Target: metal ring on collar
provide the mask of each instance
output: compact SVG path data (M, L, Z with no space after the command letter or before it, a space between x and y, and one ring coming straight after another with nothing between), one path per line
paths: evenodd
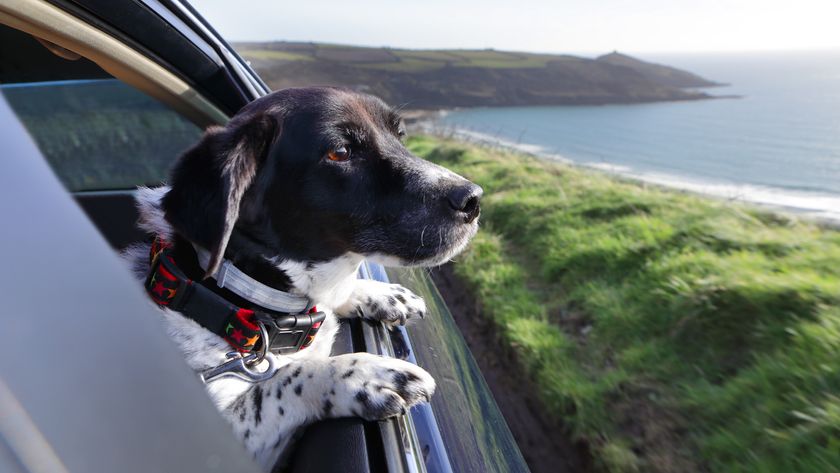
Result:
M268 331L264 323L258 321L257 324L259 328L262 345L258 352L256 354L256 358L247 362L248 366L255 366L262 362L265 358L268 350L268 347L270 343Z

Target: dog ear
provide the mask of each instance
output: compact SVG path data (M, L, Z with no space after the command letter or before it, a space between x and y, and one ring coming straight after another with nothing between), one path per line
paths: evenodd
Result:
M171 190L164 196L162 204L167 221L184 237L208 250L212 255L204 277L208 277L216 272L222 260L231 233L238 218L241 201L280 131L280 126L272 116L261 114L256 116L233 121L224 127L211 127L197 144L183 155L175 166L171 176Z

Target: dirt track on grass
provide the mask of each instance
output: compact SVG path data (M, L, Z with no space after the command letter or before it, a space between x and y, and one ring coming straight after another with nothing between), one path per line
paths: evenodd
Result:
M564 426L551 420L543 412L532 385L518 365L510 348L503 345L494 327L480 315L480 309L469 291L454 275L451 265L447 265L432 271L431 275L461 331L491 390L495 399L511 430L532 473L588 473L593 470L587 447L584 443L573 441Z

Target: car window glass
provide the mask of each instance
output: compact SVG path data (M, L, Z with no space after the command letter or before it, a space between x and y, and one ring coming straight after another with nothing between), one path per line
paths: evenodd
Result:
M173 160L200 137L201 129L154 99L114 78L87 59L13 29L0 25L0 92L11 106L65 186L72 191L133 188L138 185L153 185L163 181Z

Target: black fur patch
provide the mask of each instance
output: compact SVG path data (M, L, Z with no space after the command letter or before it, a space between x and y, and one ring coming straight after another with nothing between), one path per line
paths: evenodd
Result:
M398 392L403 392L409 382L415 382L419 380L417 376L411 373L396 372L393 377L393 381L397 388Z
M408 378L406 374L397 372L393 377L393 381L396 387L398 392L403 392L408 382Z
M247 413L247 409L245 407L245 402L246 400L245 395L240 395L234 402L230 407L233 413L238 413L240 422L243 422L245 418Z
M328 399L326 399L323 404L323 413L324 417L328 417L329 416L331 412L333 407L333 403Z
M256 385L253 389L252 396L252 401L254 405L255 413L255 424L257 425L261 422L261 418L262 396L263 392L260 385Z
M211 271L225 252L225 246L239 215L240 201L253 179L260 164L264 160L278 128L276 118L264 113L239 114L225 127L212 127L208 129L201 141L183 155L174 168L171 178L171 189L164 197L162 203L166 218L182 236L200 244L211 251Z
M353 375L354 371L354 369L350 369L341 376L342 379L344 379L348 378Z
M296 395L300 396L302 392L302 384L299 384L295 386L294 391Z
M355 398L355 400L361 404L366 408L370 408L370 401L369 394L364 390L360 390L356 393Z

